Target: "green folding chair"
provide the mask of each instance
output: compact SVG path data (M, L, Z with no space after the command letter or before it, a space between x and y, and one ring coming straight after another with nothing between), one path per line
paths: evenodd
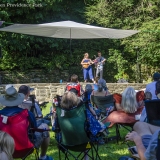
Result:
M98 153L98 144L94 144L89 138L86 131L87 123L85 105L80 105L82 106L79 106L70 110L66 110L62 109L59 105L56 109L57 117L58 122L57 123L59 127L60 132L57 134L61 134L61 140L58 140L59 155L59 159L61 160L61 152L64 153L65 157L65 160L69 160L69 158L70 156L74 158L76 160L85 159L83 158L87 156L89 157L93 160L98 159L100 160L100 157ZM72 152L80 152L76 154L76 155Z

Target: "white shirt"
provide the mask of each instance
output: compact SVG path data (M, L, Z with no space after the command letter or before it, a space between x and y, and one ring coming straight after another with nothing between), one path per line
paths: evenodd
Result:
M158 81L153 81L155 82L152 82L147 85L146 86L146 91L144 92L151 92L152 96L152 99L157 99L156 92L156 82Z

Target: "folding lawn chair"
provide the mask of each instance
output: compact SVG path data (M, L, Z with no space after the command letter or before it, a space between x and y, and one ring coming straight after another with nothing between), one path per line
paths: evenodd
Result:
M35 155L35 159L38 160L39 158L38 153L38 149L34 147L34 145L30 140L28 136L28 132L29 128L30 125L29 120L28 110L24 109L23 111L15 115L11 116L10 115L5 123L4 122L3 120L4 116L2 115L0 115L0 130L5 132L12 136L15 142L15 150L13 156L13 158L20 158L24 160L25 160L26 157L32 153L36 154ZM32 130L30 133L32 134Z
M98 108L99 111L100 109L100 121L102 121L107 118L108 115L110 111L110 108L114 107L115 103L114 105L114 100L113 95L101 96L97 96L91 95L91 100L94 105ZM116 130L116 136L110 137L108 137L108 141L115 139L117 140L117 143L119 141L120 137L119 127L118 124L115 124Z
M160 101L159 99L155 99L153 100L149 100L145 101L146 112L147 116L147 122L153 125L160 126Z
M86 114L85 105L80 105L82 106L77 106L77 107L70 110L64 110L59 106L56 107L57 118L58 124L57 122L59 129L57 130L61 132L56 133L56 134L58 138L57 139L59 151L59 159L61 160L61 152L64 153L65 157L65 159L69 160L69 155L75 159L75 160L84 159L84 157L88 156L89 157L92 159L100 159L100 157L98 153L98 144L94 144L92 140L89 137L87 132L86 131L87 127L87 123ZM79 152L77 155L77 157L75 153L72 152Z
M113 95L103 96L97 96L91 95L91 100L93 103L93 104L97 106L97 107L100 111L102 116L105 117L107 113L107 110L112 106L113 107L114 106L114 102Z

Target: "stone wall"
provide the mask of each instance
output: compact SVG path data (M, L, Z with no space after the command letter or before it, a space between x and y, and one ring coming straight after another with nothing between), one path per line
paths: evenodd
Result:
M58 94L58 95L62 95L63 94L65 89L66 83L61 83L63 84L57 83L29 83L25 85L30 85L28 86L32 87L36 89L31 93L34 94L35 94L37 99L41 102L46 102L51 101L54 96ZM145 88L146 86L146 84L138 83L107 83L107 86L111 94L112 93L122 93L124 89L128 86L130 86L134 87L135 90L139 90ZM4 94L5 85L0 85L0 93L3 94ZM21 85L22 84L14 84L15 88L18 89ZM81 83L84 89L85 87L86 83Z

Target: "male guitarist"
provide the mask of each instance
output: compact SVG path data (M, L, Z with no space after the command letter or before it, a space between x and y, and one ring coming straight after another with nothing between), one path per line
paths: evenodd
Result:
M98 75L100 74L100 78L104 77L103 76L103 68L104 62L107 60L105 58L101 56L101 52L99 50L98 55L98 56L95 61L96 69L96 77L99 77Z
M83 61L82 59L81 64L83 68L83 70L84 82L87 82L88 79L90 79L94 82L92 71L92 66L90 66L94 63L90 58L89 60L89 55L90 54L86 53L84 55Z

